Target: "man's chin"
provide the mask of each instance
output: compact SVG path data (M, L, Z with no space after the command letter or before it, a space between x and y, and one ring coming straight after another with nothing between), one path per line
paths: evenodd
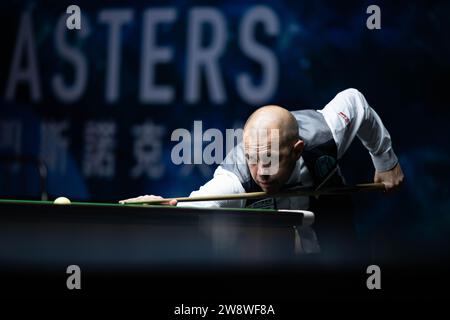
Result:
M276 186L268 185L260 185L261 189L265 192L270 193L268 194L273 194L278 192L278 188Z

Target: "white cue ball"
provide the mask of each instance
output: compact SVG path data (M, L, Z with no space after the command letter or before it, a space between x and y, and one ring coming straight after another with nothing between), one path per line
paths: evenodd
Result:
M54 204L58 204L65 205L72 203L71 202L68 198L64 197L59 197L54 200Z

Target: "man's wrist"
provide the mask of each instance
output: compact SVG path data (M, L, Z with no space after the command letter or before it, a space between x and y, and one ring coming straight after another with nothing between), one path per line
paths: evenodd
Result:
M398 163L398 159L392 148L389 148L389 149L382 153L375 155L374 154L370 154L375 168L377 172L383 172L388 171L395 167Z

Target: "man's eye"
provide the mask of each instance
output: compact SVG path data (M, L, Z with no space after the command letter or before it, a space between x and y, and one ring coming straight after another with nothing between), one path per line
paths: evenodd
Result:
M249 163L256 163L257 159L255 155L246 154L246 158Z

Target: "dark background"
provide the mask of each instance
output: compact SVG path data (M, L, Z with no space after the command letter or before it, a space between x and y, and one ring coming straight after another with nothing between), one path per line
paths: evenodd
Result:
M446 1L335 1L218 1L214 2L166 1L130 1L126 3L115 1L5 1L0 6L1 49L0 54L0 151L3 156L20 155L48 159L54 145L43 151L42 123L67 121L67 128L62 132L68 143L65 155L58 150L54 154L57 165L49 167L47 189L50 199L63 195L73 200L114 202L127 197L144 194L157 194L165 196L182 196L204 184L211 176L216 166L175 166L170 159L170 153L175 143L170 141L170 133L177 128L192 128L194 120L203 120L203 128L227 129L240 126L253 109L263 104L276 103L291 110L322 107L340 91L352 87L361 91L383 120L391 135L394 149L398 156L406 177L403 189L389 196L371 194L355 197L357 210L355 222L361 240L370 243L373 257L392 259L404 258L413 261L431 258L435 260L448 259L450 222L449 178L450 174L448 81L450 73L450 4ZM188 12L195 6L212 6L222 14L226 23L227 42L219 63L226 99L221 103L213 103L203 78L200 102L188 103L184 96L186 65ZM243 71L250 72L256 85L261 79L261 66L242 53L239 43L239 24L247 11L256 5L264 5L272 9L279 21L279 34L269 37L261 26L255 29L255 38L275 55L279 73L276 88L272 96L254 104L244 100L236 90L236 76ZM157 30L158 43L172 48L174 56L172 61L156 69L157 84L171 85L175 91L174 101L168 104L144 103L139 98L141 43L144 9L169 6L178 12L175 22ZM88 20L90 32L85 38L78 38L76 31L68 32L68 43L81 51L86 61L88 70L86 88L78 99L68 103L57 98L51 84L54 74L62 73L68 86L74 77L73 65L58 54L55 44L57 18L64 14L68 4L79 4L83 15L82 26ZM41 92L41 98L33 101L29 85L20 83L12 100L6 99L6 90L19 30L21 13L30 11ZM134 17L122 30L120 93L116 103L107 103L105 96L108 29L98 21L99 11L110 8L130 8ZM83 171L85 152L85 129L89 121L107 121L115 124L116 130L112 138L113 172L107 176L86 175ZM157 158L164 168L161 175L132 177L130 173L136 162L133 154L134 139L131 128L147 121L164 128L160 139L162 153ZM39 183L35 169L29 167L21 168L2 163L0 191L3 198L39 199ZM349 183L372 181L374 172L370 156L356 140L342 160L343 171ZM381 30L366 29L366 7L376 3L381 9ZM21 134L14 145L8 137L8 123L21 123ZM210 40L210 30L204 29L206 45ZM65 166L59 167L61 157L65 158ZM159 147L150 144L150 149Z

